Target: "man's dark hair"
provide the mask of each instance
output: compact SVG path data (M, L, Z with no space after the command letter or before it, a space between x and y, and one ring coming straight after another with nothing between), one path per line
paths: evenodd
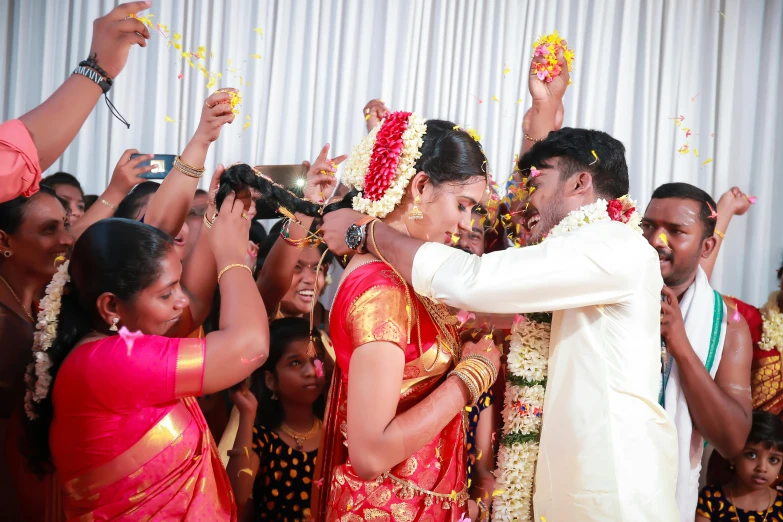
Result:
M658 187L653 193L651 199L668 199L672 198L692 200L700 204L699 217L704 229L703 240L712 237L715 233L716 218L710 217L717 208L716 203L710 195L696 186L687 183L677 182L664 184Z
M65 172L57 172L48 176L47 176L41 180L41 184L53 188L59 185L67 185L76 188L84 195L83 190L77 178L70 174Z
M565 180L579 172L589 172L592 176L596 194L607 199L616 199L629 193L629 178L624 145L606 133L601 131L566 127L550 133L545 139L533 145L531 149L519 159L518 168L525 174L532 166L550 168L554 165L550 160L560 158L561 180Z

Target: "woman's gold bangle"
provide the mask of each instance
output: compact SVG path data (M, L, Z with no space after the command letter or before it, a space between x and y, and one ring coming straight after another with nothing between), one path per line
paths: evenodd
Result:
M230 264L223 268L219 273L217 277L217 282L219 283L221 278L224 273L233 268L235 268L240 267L245 269L250 273L252 278L252 270L247 265L239 263L233 263L235 264Z
M469 405L474 405L478 400L480 396L476 383L474 383L472 378L468 376L459 369L455 369L449 373L449 376L453 375L459 378L465 384L468 389L470 397L469 401Z
M203 218L204 224L208 229L211 229L214 223L214 219L217 217L217 213L213 214L212 220L210 220L207 216L207 215L206 211Z
M193 178L201 178L205 172L205 168L198 168L187 164L182 161L180 156L177 156L174 161L174 167L181 172L186 175Z

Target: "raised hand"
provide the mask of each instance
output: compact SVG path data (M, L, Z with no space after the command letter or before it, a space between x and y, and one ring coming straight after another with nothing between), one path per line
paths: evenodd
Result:
M490 333L482 336L477 340L464 342L462 346L462 358L472 354L485 356L495 365L495 369L499 369L500 367L501 350L495 342L494 338Z
M215 256L217 267L221 269L230 264L244 264L247 253L251 217L245 209L243 202L233 192L228 194L223 202L218 216L215 220L209 238L211 249Z
M233 123L235 116L232 111L231 102L232 92L239 92L233 88L224 88L214 93L207 98L202 108L200 121L197 129L193 137L194 141L200 142L208 145L218 139L223 125Z
M529 88L533 101L533 105L542 104L562 107L562 100L568 86L570 76L568 70L567 64L562 50L559 50L557 54L558 64L561 70L560 74L554 77L551 82L546 82L539 79L536 74L534 64L537 63L546 63L546 58L542 56L534 57L531 62L529 77ZM562 114L559 121L562 125Z
M381 99L373 99L366 104L363 110L363 115L365 116L367 131L370 132L389 111L389 110Z
M740 216L745 214L750 208L752 203L748 196L737 187L734 187L722 195L717 204L717 212L719 216L723 213L727 213L733 216Z
M135 44L146 48L146 40L150 38L149 30L143 23L131 16L150 7L151 1L136 1L119 5L106 15L96 19L93 23L93 32L90 55L94 56L99 66L112 78L116 78L126 65L130 48Z
M121 156L114 169L109 185L109 187L115 189L122 194L126 194L136 185L146 180L138 176L150 172L155 168L152 165L140 166L140 163L152 159L154 155L140 155L134 158L130 158L134 154L139 154L139 151L135 149L128 149Z
M338 165L347 159L347 155L343 155L330 159L327 157L330 147L327 142L322 149L317 158L312 165L305 162L309 167L305 186L303 190L304 196L309 200L318 203L325 203L327 197L329 197L333 192L337 182L335 175Z

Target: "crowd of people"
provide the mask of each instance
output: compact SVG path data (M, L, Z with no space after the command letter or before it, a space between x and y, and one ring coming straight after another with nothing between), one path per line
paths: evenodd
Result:
M150 2L129 2L94 21L90 55L49 99L28 113L0 125L0 411L2 503L8 520L43 520L498 521L513 520L492 507L500 468L514 465L499 456L499 445L536 443L535 495L513 521L783 520L783 493L776 489L783 463L783 314L783 282L760 309L711 288L710 277L731 219L749 212L753 199L734 186L717 200L689 183L664 183L642 209L628 197L629 175L622 143L602 131L561 127L569 72L562 51L557 55L558 73L544 84L534 73L545 58L533 57L529 86L534 103L522 122L524 138L508 187L496 186L476 133L453 122L392 109L373 99L363 109L368 135L347 155L333 156L327 144L310 164L301 192L272 180L250 162L217 167L206 191L198 188L208 150L232 120L233 88L221 88L205 99L197 129L162 182L145 180L147 154L125 150L101 195L86 195L76 175L60 172L44 177L122 70L133 46L145 47L150 31L134 16ZM508 338L543 312L552 317L546 378L522 384L546 384L544 412L515 394ZM543 421L540 435L509 441L509 424L528 417ZM255 217L274 210L281 218L267 231Z

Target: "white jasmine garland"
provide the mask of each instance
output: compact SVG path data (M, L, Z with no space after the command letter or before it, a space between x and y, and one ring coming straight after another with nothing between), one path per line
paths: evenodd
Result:
M542 314L532 314L516 324L512 330L509 353L507 357L508 380L504 399L502 439L498 454L495 488L497 492L492 504L493 522L533 522L532 500L534 479L539 447L538 441L541 427L550 347L551 324L543 320ZM612 220L609 214L607 201L599 198L595 203L589 204L571 212L551 230L544 240L563 235L582 226ZM641 234L641 217L635 210L626 217L625 224ZM635 202L624 196L620 201L625 209L635 208ZM783 316L777 310L781 327L778 331L783 337ZM783 347L783 341L776 346Z
M25 377L27 388L25 395L25 412L32 421L38 417L33 402L39 402L48 396L52 381L51 371L52 363L47 351L52 345L57 333L58 318L61 307L61 301L64 287L70 280L68 272L69 260L58 267L57 271L46 289L46 294L39 304L40 309L32 348L34 361L28 365Z
M761 309L762 321L763 319L762 328L763 328L761 340L759 344L760 349L767 351L776 349L783 354L783 314L779 308L778 301L780 291L776 291L771 293L766 304Z

